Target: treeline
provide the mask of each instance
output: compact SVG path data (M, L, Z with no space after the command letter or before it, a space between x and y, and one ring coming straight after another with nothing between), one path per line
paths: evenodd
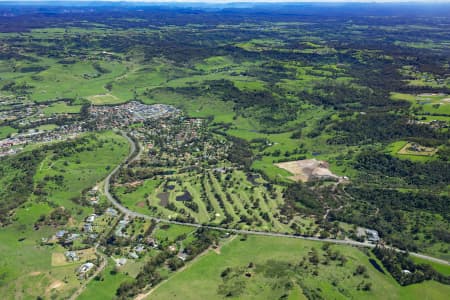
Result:
M450 285L450 276L446 276L436 271L429 264L415 264L409 257L407 253L401 253L391 249L377 246L373 250L373 252L400 285L404 286L422 282L426 280L434 280L444 284Z
M416 235L423 232L425 240L432 242L441 241L445 243L450 240L450 233L446 227L431 229L423 226L421 222L415 221L411 219L418 212L433 214L440 214L445 220L449 217L450 197L447 195L441 195L423 191L415 192L410 191L404 192L393 189L373 188L366 186L357 186L351 185L346 187L346 196L349 200L350 205L345 206L341 211L336 211L332 210L328 215L328 221L341 221L360 226L377 230L384 241L398 248L410 251L419 251L420 241Z
M410 105L410 103L406 101L392 101L387 93L377 93L366 87L359 87L350 83L342 83L330 80L326 80L315 85L314 89L310 91L303 91L298 93L297 96L301 99L305 100L316 105L322 105L327 107L331 107L337 110L349 110L358 111L365 110L369 108L375 108L381 111L387 111L393 109L407 109Z
M44 197L46 193L45 183L51 181L60 186L64 184L64 179L62 175L49 176L45 176L41 182L34 182L34 176L38 166L46 155L51 155L51 159L55 160L70 156L85 151L93 151L94 149L103 147L106 141L100 140L94 135L91 135L58 143L44 145L38 149L23 152L16 155L3 158L0 161L0 222L5 223L8 221L10 211L18 207L26 201L32 192L37 196Z
M218 242L218 232L203 228L199 228L195 233L195 240L191 243L186 246L184 252L188 254L187 260L191 260L204 251L210 246Z
M209 91L217 95L222 99L226 101L232 101L236 103L235 109L246 108L254 106L267 107L271 107L277 105L277 102L269 91L242 91L235 87L232 81L223 79L222 80L206 81L205 83L208 87Z
M228 160L240 166L244 167L244 169L249 170L253 161L253 155L250 143L243 139L227 135L227 139L232 142L228 155Z
M203 82L202 86L196 87L187 87L167 88L168 91L172 91L183 95L189 98L194 98L203 95L212 95L224 101L234 102L233 108L236 113L245 117L250 117L259 121L263 131L268 133L281 132L285 131L283 125L296 119L297 114L293 113L301 104L296 101L287 101L273 91L276 91L282 94L284 91L280 90L275 86L271 87L271 91L265 90L241 90L236 87L232 81L224 79L219 80L211 80ZM266 73L264 69L260 69L253 75L259 78ZM145 95L151 97L154 91L146 91Z
M320 214L324 212L324 208L322 203L318 200L320 196L319 196L318 192L313 191L311 188L304 184L299 182L299 183L290 184L286 189L284 193L285 204L282 209L282 213L286 215L291 215L295 211L299 211L306 214Z
M450 162L437 160L434 160L426 162L414 162L407 160L398 159L390 155L378 152L368 151L364 151L357 156L354 165L355 169L361 171L365 174L375 174L377 175L401 178L406 184L419 186L442 185L447 185L450 181Z
M142 289L148 286L154 286L163 280L163 278L157 269L163 265L167 260L176 254L171 252L167 250L159 253L148 261L144 265L141 270L136 277L136 278L131 281L122 282L116 291L116 296L120 299L129 299L133 297L139 293Z
M166 262L173 271L185 264L176 256L176 252L173 252L166 249L150 259L149 261L145 263L141 270L136 277L136 278L131 281L126 281L122 283L116 291L116 296L120 299L128 299L133 297L139 293L143 289L147 287L153 287L164 279L158 271L158 268L162 267ZM195 232L195 240L186 247L185 251L188 255L188 260L192 259L205 250L214 243L217 243L217 233L208 229L200 228Z
M0 223L7 223L9 220L9 212L23 204L26 201L33 190L33 178L39 164L44 157L44 152L39 150L32 150L34 151L20 153L20 154L2 159L0 165Z
M366 144L377 142L383 142L398 139L414 137L425 139L431 139L442 140L450 138L449 132L440 132L426 125L411 122L407 116L403 116L386 113L369 113L359 115L355 118L349 119L335 123L332 127L336 132L336 135L326 141L330 144L345 144L349 145Z
M346 190L353 198L367 202L383 209L414 211L418 209L436 213L440 213L444 215L450 214L450 197L447 195L436 195L422 191L418 192L403 192L393 189L372 188L366 187L359 187L349 186Z

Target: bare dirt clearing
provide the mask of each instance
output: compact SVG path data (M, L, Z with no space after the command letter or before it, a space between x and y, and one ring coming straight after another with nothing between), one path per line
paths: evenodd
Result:
M37 276L41 274L41 272L39 271L35 271L37 272L33 272L29 273L29 276Z
M338 179L338 176L332 173L329 169L329 165L327 162L314 159L308 159L304 160L293 161L274 164L278 167L286 170L295 175L288 178L298 181L306 182L314 180L327 179Z
M65 283L59 280L56 280L50 284L47 288L45 292L47 296L52 290L56 290L61 288L61 286L62 288L64 284Z

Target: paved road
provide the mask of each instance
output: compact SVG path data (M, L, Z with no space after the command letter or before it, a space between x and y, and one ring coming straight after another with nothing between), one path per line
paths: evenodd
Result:
M233 229L220 227L205 225L194 223L188 223L159 218L136 212L133 211L121 205L110 193L110 182L111 178L120 168L123 164L118 166L106 177L104 187L104 193L110 202L121 212L132 217L145 218L143 219L153 220L157 222L174 224L199 228L204 228L239 234L266 236L290 238L314 241L327 242L338 244L342 244L354 246L374 248L374 244L366 242L362 242L346 239L345 240L324 238L310 237L280 233ZM431 261L443 264L450 265L450 262L445 260L417 253L409 252L410 255ZM136 150L136 146L131 138L129 138L123 131L122 134L130 143L130 153L124 161L127 161L133 154ZM403 253L405 251L392 247L390 248Z

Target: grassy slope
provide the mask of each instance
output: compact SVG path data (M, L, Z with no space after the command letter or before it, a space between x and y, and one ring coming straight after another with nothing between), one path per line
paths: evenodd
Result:
M73 206L68 200L79 195L82 190L91 186L105 177L115 165L121 161L126 155L128 151L128 145L124 138L112 132L105 132L97 136L102 140L107 141L103 148L99 148L94 151L85 151L71 155L71 156L55 160L45 159L41 164L35 177L35 180L41 180L46 176L64 175L64 188L54 188L49 192L48 199L60 205ZM78 159L80 163L77 163Z
M0 282L0 292L5 299L20 299L26 295L25 299L35 299L39 294L48 296L52 293L46 290L54 281L66 279L68 281L61 286L62 292L59 293L59 297L70 294L72 289L78 285L73 265L62 267L51 267L51 254L57 248L49 246L38 246L41 238L54 234L57 229L44 227L37 231L33 230L33 225L40 215L47 213L53 209L46 203L30 200L16 211L16 221L13 225L3 228L0 233L0 275L6 276ZM112 168L121 161L128 151L128 144L122 137L110 132L98 134L99 139L105 139L109 141L103 147L90 152L83 152L64 158L70 162L79 158L82 162L75 166L71 164L64 166L66 170L63 174L68 185L52 192L49 198L59 205L63 205L67 207L78 208L69 198L79 195L83 189L94 185L108 173L105 167L109 164ZM36 177L41 179L41 176L50 175L50 171L44 167L37 172ZM51 162L63 168L62 159ZM41 164L45 165L49 161L45 159ZM111 143L114 139L118 144ZM73 215L82 218L83 216Z
M163 284L152 293L150 299L223 299L216 292L221 281L220 274L226 267L242 267L253 261L254 265L262 264L271 259L294 263L298 263L303 256L313 247L319 248L321 243L279 238L257 237L251 236L245 241L235 240L221 249L221 254L210 252L184 271L176 274L167 282ZM433 282L428 282L407 287L401 287L388 275L384 275L371 266L366 255L356 248L345 246L333 246L333 249L338 249L347 256L349 260L344 268L334 266L319 268L319 276L315 278L305 277L305 283L311 287L321 288L324 299L334 298L339 299L351 298L358 299L444 299L450 292L450 287ZM240 298L251 299L274 299L281 296L279 291L270 287L271 282L257 275L248 280L246 289ZM350 274L359 263L365 266L370 277L368 281L372 282L372 292L357 291L355 286L361 279L355 278ZM344 278L338 279L343 281L348 297L342 294L330 284L330 279L338 277L349 273L349 279Z
M426 264L430 265L437 271L447 276L449 276L450 274L450 266L438 263L428 261L421 258L416 257L412 257L412 259L415 263L420 264Z
M16 129L9 126L1 126L0 129L0 139L2 139L6 138L9 134L16 133L17 131Z
M51 105L43 110L44 114L47 115L58 114L69 113L73 114L74 113L79 113L81 108L81 105L69 105L65 102L56 102Z
M115 297L115 292L121 283L126 280L131 278L123 273L122 272L118 272L114 275L110 273L113 270L115 263L113 260L109 260L108 265L104 272L102 274L102 281L93 280L89 283L84 291L78 298L79 300L102 299L111 299Z

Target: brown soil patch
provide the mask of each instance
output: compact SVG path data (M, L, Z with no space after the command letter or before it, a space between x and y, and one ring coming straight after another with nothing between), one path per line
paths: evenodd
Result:
M137 206L142 208L145 207L145 202L143 201L136 203L136 207Z
M75 221L73 217L70 217L68 220L67 226L68 225L70 227L74 226L75 225Z
M135 187L141 185L142 183L142 181L136 181L132 182L125 184L127 186Z
M29 273L30 276L37 276L41 274L41 272L40 271L37 271Z
M216 253L220 255L221 253L221 248L219 247L212 247L212 250Z
M53 290L56 289L60 289L64 284L65 283L59 280L55 280L57 281L52 282L47 288L45 293L48 294Z
M113 186L118 187L135 187L139 186L144 182L140 180L136 181L135 181L127 183L122 183L124 184L117 183L113 184Z
M333 178L337 179L338 177L329 170L329 165L327 162L314 159L307 159L305 160L293 161L274 164L278 167L284 169L293 174L290 178L296 181L300 181L305 182L317 179L326 179Z

